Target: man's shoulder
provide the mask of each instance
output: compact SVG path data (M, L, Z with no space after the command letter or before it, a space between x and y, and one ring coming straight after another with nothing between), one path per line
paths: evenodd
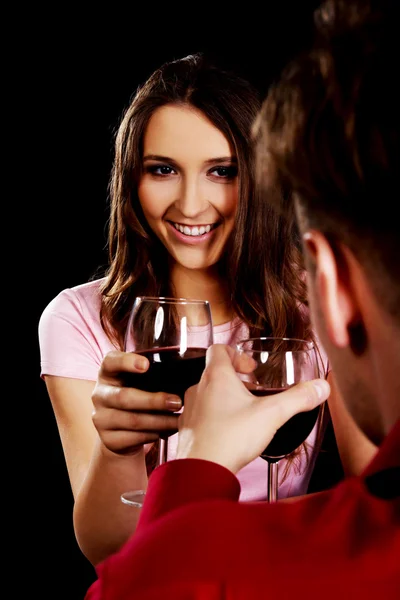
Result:
M335 489L291 502L268 505L264 503L240 503L224 500L193 502L171 511L139 531L126 545L119 559L146 569L147 561L154 560L154 553L159 551L164 575L168 576L169 569L175 570L179 555L179 564L189 578L198 576L200 571L211 576L216 570L227 577L234 577L239 573L246 573L248 577L257 577L266 572L284 578L290 562L292 573L300 577L307 570L311 576L318 564L319 572L329 577L335 565L344 568L348 561L355 565L358 557L362 563L364 554L371 552L380 565L381 558L376 551L376 534L389 542L388 551L392 552L395 546L400 551L400 532L396 526L396 512L391 502L385 502L372 496L359 479L354 478L338 485Z
M262 598L261 591L277 594L283 589L303 599L309 586L329 586L338 593L344 585L356 592L367 576L370 585L365 589L384 589L400 583L395 557L400 555L400 530L393 504L373 497L358 478L340 484L333 490L297 500L269 505L265 503L239 503L227 500L215 500L190 503L169 512L137 532L127 543L121 551L102 565L100 576L125 588L149 590L151 585L161 585L166 590L179 588L180 582L186 582L190 589L199 589L208 583L218 599L222 589L235 591L234 598Z

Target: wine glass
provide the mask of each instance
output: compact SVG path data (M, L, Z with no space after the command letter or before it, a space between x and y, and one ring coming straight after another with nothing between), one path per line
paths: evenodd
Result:
M131 351L146 357L151 364L145 373L124 373L124 385L151 392L165 392L178 395L184 403L184 394L189 387L198 383L205 366L206 349L213 343L213 331L210 305L208 301L195 299L164 297L146 297L142 296L135 299L129 318L125 335L124 350ZM121 501L137 508L142 506L145 493L143 489L122 494ZM167 439L160 436L157 465L164 463L167 459Z
M313 342L294 338L276 337L257 337L239 341L236 346L239 355L244 352L255 361L255 367L251 374L238 374L252 394L258 396L266 396L275 394L283 391L299 382L324 377L322 361L319 353ZM319 429L322 424L325 402L317 407L309 411L296 414L278 429L270 443L262 452L260 456L268 462L268 503L276 502L278 494L278 462L294 451L307 439L317 422ZM321 432L317 432L317 440Z

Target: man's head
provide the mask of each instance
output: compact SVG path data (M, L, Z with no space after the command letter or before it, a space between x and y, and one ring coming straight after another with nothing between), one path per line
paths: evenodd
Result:
M314 324L329 355L343 396L357 422L371 439L378 443L400 412L400 230L397 218L399 195L399 118L400 104L398 79L399 42L396 0L366 1L327 0L316 12L316 39L312 49L287 67L278 83L271 88L255 125L259 177L269 199L284 208L294 200L298 222L304 241L310 300Z

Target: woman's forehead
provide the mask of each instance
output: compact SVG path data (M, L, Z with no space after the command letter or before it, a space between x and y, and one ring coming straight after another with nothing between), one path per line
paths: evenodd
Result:
M143 155L163 156L172 158L178 161L186 161L192 158L204 162L214 158L232 157L233 153L229 141L221 131L199 110L194 107L168 104L159 108L152 114L145 131L143 143Z

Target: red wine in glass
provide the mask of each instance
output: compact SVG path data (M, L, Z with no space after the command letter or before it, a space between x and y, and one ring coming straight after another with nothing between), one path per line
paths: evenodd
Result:
M149 360L150 365L147 371L143 373L125 373L123 379L126 386L133 387L150 392L157 392L161 391L178 395L181 399L183 405L185 391L193 385L197 384L205 367L206 348L191 348L187 349L184 353L180 353L179 348L154 348L137 352L137 354L144 356Z
M320 378L323 372L323 366L316 346L310 341L292 338L280 337L258 337L240 341L237 345L238 355L245 353L253 360L254 368L252 372L246 375L238 374L253 395L258 396L267 396L279 393L300 382ZM310 434L318 421L321 423L323 411L323 404L310 411L296 414L278 429L273 438L265 449L259 455L268 462L268 502L276 502L278 493L278 462L301 446Z
M260 456L266 460L276 458L282 458L290 454L298 448L310 434L316 424L320 411L319 406L309 411L299 413L290 418L285 424L278 429L270 443L262 452ZM253 389L249 388L249 391L256 396L270 396L284 391L289 388Z

